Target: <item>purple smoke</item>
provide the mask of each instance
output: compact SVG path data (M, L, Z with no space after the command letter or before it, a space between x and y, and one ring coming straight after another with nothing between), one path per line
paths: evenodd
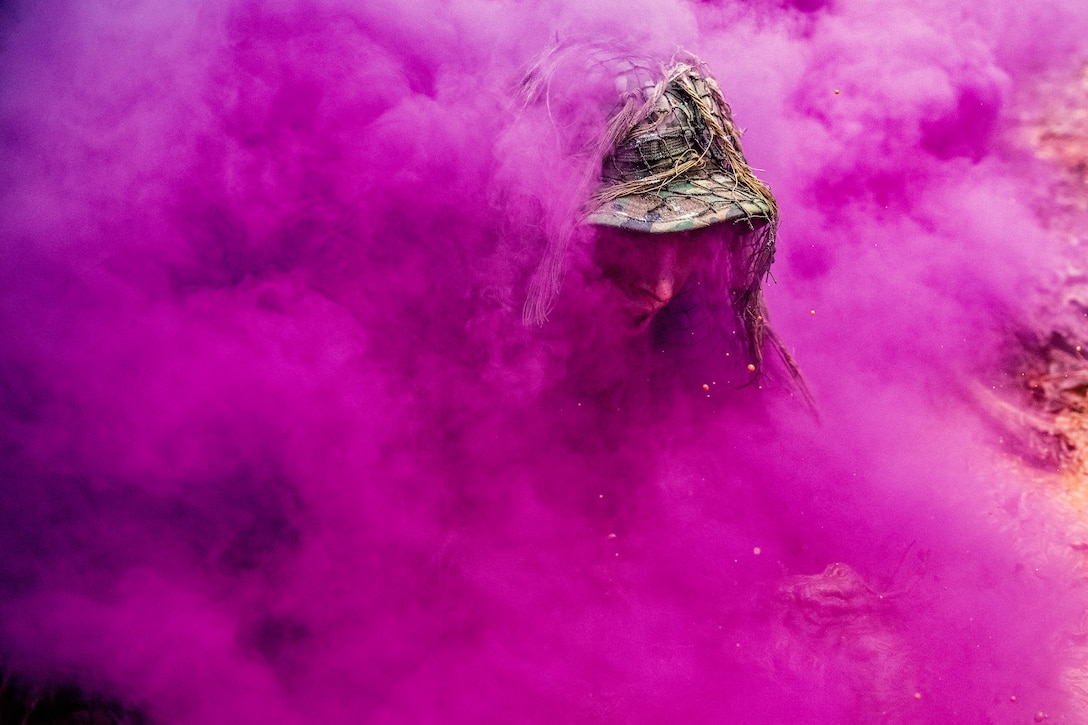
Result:
M995 455L962 392L965 379L995 371L1005 336L1060 251L1031 207L1038 172L1006 140L1017 90L1041 69L1074 64L1088 21L1082 2L1051 0L1026 8L911 0L894 8L858 1L514 3L296 1L199 4L106 0L3 5L0 208L0 471L0 655L9 670L107 693L164 722L1024 722L1041 710L1055 722L1078 721L1067 683L1080 607L1063 517ZM777 330L796 353L821 407L821 423L774 389L734 391L680 369L674 388L648 389L640 361L564 317L579 293L569 278L553 321L537 331L520 325L525 283L541 253L522 232L563 205L554 169L527 151L511 92L529 60L550 42L573 35L609 36L662 53L683 45L709 62L747 133L744 150L777 195L783 218L769 306ZM824 568L842 561L862 580L845 621L813 613Z

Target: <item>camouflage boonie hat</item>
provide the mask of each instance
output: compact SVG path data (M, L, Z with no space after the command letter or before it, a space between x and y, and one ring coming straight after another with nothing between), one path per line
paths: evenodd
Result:
M585 223L618 227L649 233L675 232L701 228L723 222L742 224L746 233L777 221L777 208L770 190L755 177L741 151L739 134L716 82L695 58L687 62L675 62L671 67L656 71L632 61L617 71L617 85L622 101L609 120L609 130L616 143L602 161L600 184L585 207Z

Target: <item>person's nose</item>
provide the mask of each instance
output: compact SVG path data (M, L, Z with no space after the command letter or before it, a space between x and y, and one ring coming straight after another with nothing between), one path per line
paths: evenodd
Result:
M671 244L660 244L654 257L654 262L645 281L647 290L659 301L663 304L667 304L677 293L677 266L678 250L676 246Z

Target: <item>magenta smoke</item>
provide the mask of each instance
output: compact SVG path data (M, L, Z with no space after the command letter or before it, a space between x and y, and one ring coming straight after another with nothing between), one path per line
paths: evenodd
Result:
M1044 0L1026 9L977 3L827 1L526 3L368 2L361 0L195 3L103 0L5 4L0 9L0 235L0 661L7 671L112 697L163 723L647 722L968 723L1077 722L1069 680L1082 605L1065 518L997 447L962 392L969 379L997 378L1002 347L1063 252L1030 205L1042 172L1009 142L1015 104L1039 73L1080 63L1088 11L1080 1ZM544 46L573 36L606 37L660 54L683 46L708 62L732 105L750 162L775 191L782 214L777 261L767 291L771 320L802 366L821 413L818 421L779 387L729 386L699 343L662 366L601 342L595 329L568 321L580 293L568 277L551 321L538 329L521 324L526 283L542 253L530 231L566 202L559 168L541 161L539 135L524 133L511 89Z

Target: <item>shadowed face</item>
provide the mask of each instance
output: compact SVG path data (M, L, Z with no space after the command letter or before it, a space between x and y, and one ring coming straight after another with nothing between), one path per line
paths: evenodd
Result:
M709 244L720 243L721 231L713 227L693 231L653 234L637 232L613 227L601 226L595 228L594 261L604 277L616 292L616 298L625 330L633 334L644 332L653 319L682 289L697 266L709 262Z

